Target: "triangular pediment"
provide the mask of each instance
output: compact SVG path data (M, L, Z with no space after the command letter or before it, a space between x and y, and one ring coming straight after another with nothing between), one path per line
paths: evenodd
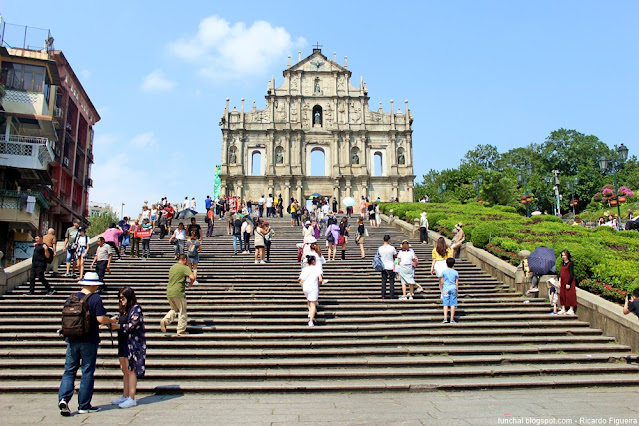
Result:
M303 59L286 70L285 72L301 71L308 72L329 72L348 73L350 76L351 72L348 69L340 65L336 62L327 58L319 49L314 49L314 52L309 56Z

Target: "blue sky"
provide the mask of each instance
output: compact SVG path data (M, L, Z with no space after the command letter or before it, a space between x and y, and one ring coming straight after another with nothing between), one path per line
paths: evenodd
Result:
M639 1L502 1L344 2L254 1L232 2L190 1L178 6L173 2L84 2L0 1L0 12L7 22L51 29L56 48L63 50L103 119L96 126L91 201L111 203L118 212L123 201L125 215L137 214L143 200L155 201L166 194L172 202L195 196L199 202L212 191L213 167L220 162L221 134L218 124L227 97L239 108L241 97L263 109L268 79L274 74L277 86L282 83L288 54L295 63L299 49L306 58L317 41L330 59L335 51L340 65L346 56L356 87L361 75L368 86L371 110L381 102L388 113L390 98L403 109L406 98L414 117L413 132L416 181L431 169L456 168L464 154L478 144L493 144L502 152L514 147L543 142L551 131L563 127L595 135L610 145L625 143L631 154L637 154Z

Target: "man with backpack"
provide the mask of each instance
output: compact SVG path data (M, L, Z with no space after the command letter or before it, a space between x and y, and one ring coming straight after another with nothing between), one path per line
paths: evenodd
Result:
M55 290L52 289L45 277L45 271L48 265L52 260L54 256L53 250L43 243L41 235L35 235L35 241L32 262L32 266L30 272L30 291L24 294L27 295L34 295L36 276L45 287L47 296L55 294Z
M65 365L65 370L61 380L58 398L58 407L62 416L70 416L69 402L74 394L74 382L78 368L83 369L78 394L78 414L85 414L96 412L100 409L91 405L94 387L94 375L98 348L100 340L98 324L113 324L118 322L117 317L108 317L100 295L95 293L103 283L99 279L98 274L94 272L87 272L82 280L77 283L83 286L80 291L73 294L66 301L62 313L62 334L66 337L67 345Z
M66 272L64 277L75 277L76 255L77 245L76 241L79 234L79 230L80 224L78 219L74 219L72 226L68 228L65 234L64 246L66 251ZM71 269L72 275L70 272Z

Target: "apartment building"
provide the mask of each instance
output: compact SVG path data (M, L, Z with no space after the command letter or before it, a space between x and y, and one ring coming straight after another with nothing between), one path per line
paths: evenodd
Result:
M6 265L30 256L24 249L34 233L54 228L58 238L63 238L65 230L76 217L85 223L89 213L89 189L92 185L91 172L94 126L101 118L63 52L55 49L49 30L21 26L25 35L23 43L15 43L6 38L8 23L1 21L0 26L0 249L5 253L1 264ZM28 46L26 34L43 33L41 46Z

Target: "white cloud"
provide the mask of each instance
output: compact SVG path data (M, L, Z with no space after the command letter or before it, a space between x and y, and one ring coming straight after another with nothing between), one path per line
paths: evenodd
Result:
M191 36L182 38L169 44L168 49L173 55L197 65L199 74L209 78L222 79L241 78L245 76L258 74L267 71L273 62L281 60L289 50L307 44L305 39L301 37L294 39L284 27L275 27L265 21L256 21L249 28L242 22L232 24L217 16L209 16L200 22L197 33Z
M156 144L156 140L153 132L151 131L149 132L141 133L134 136L131 140L132 145L138 148L143 148L150 147Z
M162 70L156 69L146 76L144 78L141 86L142 90L149 92L156 91L166 91L172 89L176 83L166 78Z

